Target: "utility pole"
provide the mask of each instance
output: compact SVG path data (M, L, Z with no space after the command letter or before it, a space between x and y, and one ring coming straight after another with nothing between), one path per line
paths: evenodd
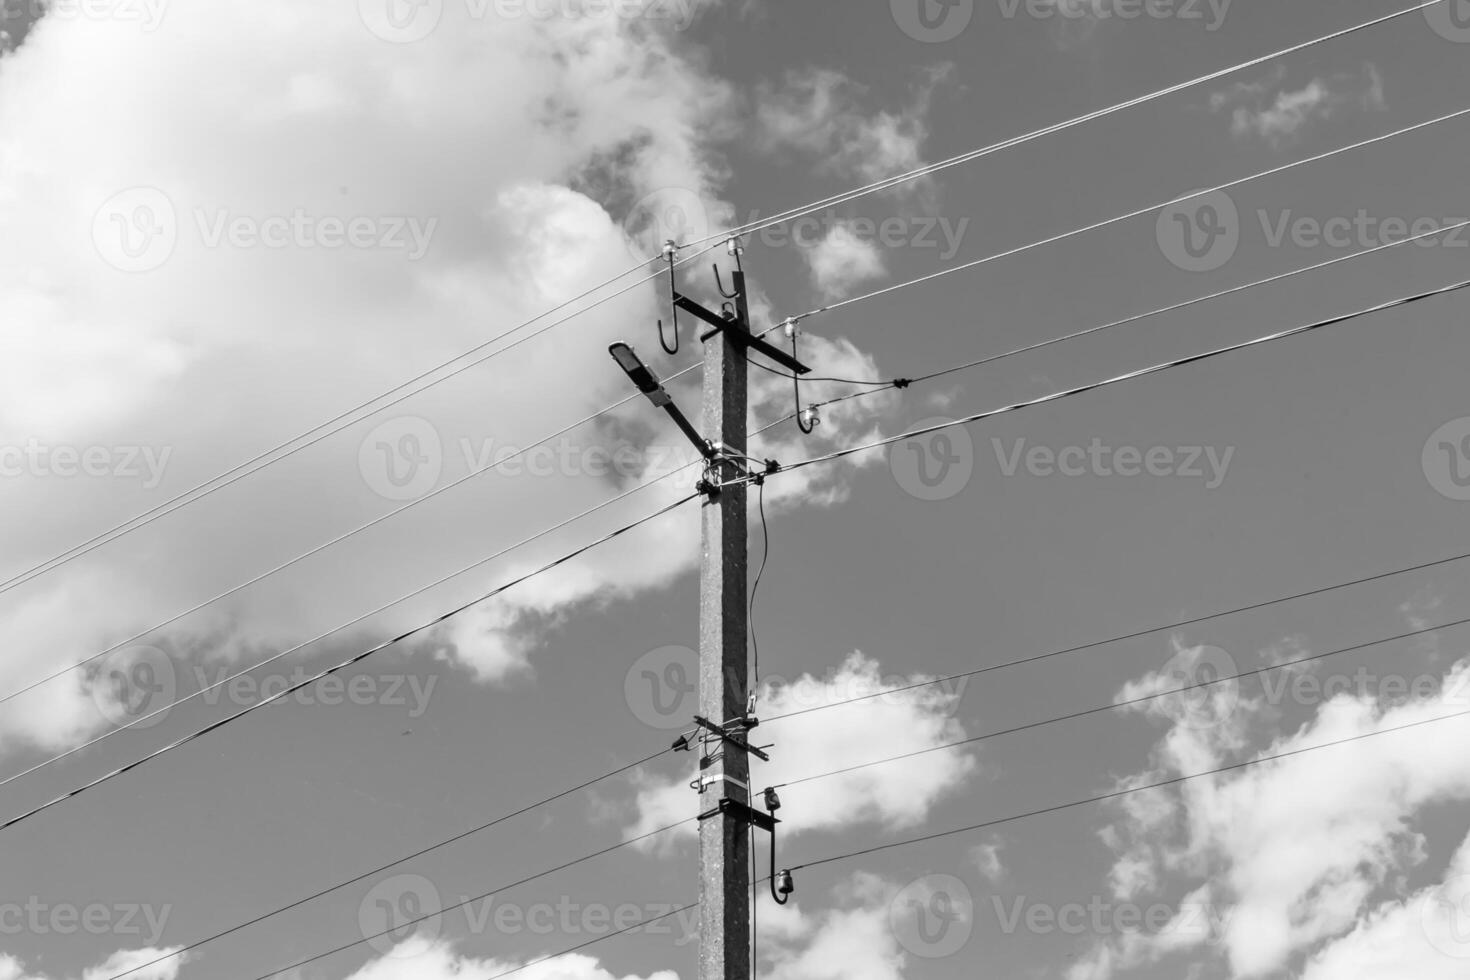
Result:
M735 809L718 809L722 798L750 807L748 755L721 739L701 761L700 798L700 889L701 911L700 980L749 980L752 974L749 951L750 908L750 833L744 816ZM702 715L718 724L744 716L748 691L747 604L747 490L744 482L722 488L703 504L702 526L699 699ZM744 274L734 273L737 309L735 320L724 329L704 335L703 423L707 437L722 444L722 458L713 464L720 485L743 476L743 456L746 450L748 369L740 335L750 336Z
M696 729L675 742L676 749L699 748L699 776L693 785L699 796L701 937L698 980L750 980L751 827L771 833L774 871L775 795L768 793L765 813L751 806L750 755L768 761L769 755L749 741L758 720L753 716L748 661L747 480L762 477L750 468L747 450L748 355L754 351L799 375L810 371L795 358L752 334L745 276L739 267L740 244L732 239L729 251L736 259L732 293L720 292L729 302L719 315L681 294L673 286L675 243L667 243L676 343L666 351L677 352L678 311L688 312L710 328L699 336L704 349L703 436L696 430L655 376L626 343L613 344L609 351L636 386L670 417L704 457L701 560L699 702L701 714L695 716ZM789 876L783 872L772 893L790 894Z

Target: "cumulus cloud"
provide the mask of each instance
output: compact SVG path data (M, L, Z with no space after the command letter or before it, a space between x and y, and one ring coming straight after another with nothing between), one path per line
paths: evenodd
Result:
M1284 88L1285 72L1283 68L1267 78L1254 82L1243 82L1212 94L1209 105L1214 112L1230 111L1232 134L1240 139L1258 139L1277 149L1287 145L1311 124L1336 117L1352 109L1379 110L1386 108L1384 79L1376 65L1366 62L1360 74L1344 73L1314 78L1300 89Z
M904 980L906 958L889 923L889 905L898 889L878 876L859 872L838 885L824 900L822 913L805 913L797 900L779 910L765 897L766 908L761 910L761 975L776 980Z
M875 242L862 239L852 233L849 224L839 223L831 228L823 239L809 251L808 260L813 287L823 298L830 299L844 295L856 286L881 278L886 273L886 264L882 253Z
M682 186L718 208L723 170L712 137L737 116L728 87L685 58L658 23L636 18L473 18L471 5L445 4L441 26L416 44L389 44L366 27L355 3L304 5L287 0L225 0L169 6L156 30L109 18L46 18L0 68L0 263L9 271L0 289L7 326L0 366L0 448L102 452L115 466L100 478L60 477L31 461L7 490L13 503L2 575L13 575L517 324L629 267L635 254L621 221L645 194ZM0 597L0 623L8 640L0 693L95 654L396 507L404 500L370 468L374 448L434 463L435 487L469 473L485 447L525 446L625 396L626 380L607 362L606 344L658 315L661 295L653 283L578 316L544 340L509 348L488 363ZM182 660L260 658L332 629L631 486L633 478L554 469L543 476L490 473L146 639ZM414 647L461 663L479 680L498 683L527 675L538 633L576 602L616 600L687 570L697 526L691 509L659 526L668 547L643 548L628 540L539 578ZM690 491L680 476L492 565L393 607L334 639L358 645L419 622ZM111 726L109 677L98 670L74 673L12 702L0 719L0 752L23 744L55 749ZM577 450L619 438L640 447L680 442L638 404L566 437ZM776 507L841 500L841 470L814 468L771 483ZM883 399L834 407L814 445L870 433ZM805 347L814 364L875 372L870 359L838 340ZM168 461L156 487L121 471L148 451ZM758 419L790 396L773 377L752 385ZM785 430L774 430L761 451L805 456ZM155 267L130 265L158 241L169 245ZM347 227L370 233L344 246ZM660 475L654 460L637 477Z
M619 978L601 966L596 959L585 955L573 954L531 965L487 959L474 959L457 955L449 943L411 939L353 973L347 980L460 980L495 976L511 970L520 969L516 976L525 980L641 980L633 975ZM679 980L674 971L658 971L648 976L645 980Z
M827 678L805 674L791 683L763 687L758 715L771 719L758 729L761 740L775 743L770 764L753 761L752 790L789 783L806 777L929 748L965 738L965 728L955 717L965 686L935 685L784 719L778 716L931 679L920 675L904 678L883 677L877 661L857 651ZM961 749L923 754L898 763L863 769L783 790L783 816L789 817L784 837L872 824L890 830L910 829L924 823L934 805L964 784L979 768L974 757ZM698 814L698 797L690 790L688 773L663 781L646 778L637 792L638 821L626 831L630 839ZM647 845L667 848L670 834ZM685 838L694 835L692 826L679 828Z
M1417 822L1431 805L1470 802L1470 775L1462 763L1470 744L1470 718L1460 717L1215 776L1191 780L1170 791L1138 794L1120 801L1121 819L1106 830L1103 839L1118 853L1111 880L1119 899L1192 890L1183 904L1212 908L1217 929L1135 934L1096 946L1086 964L1099 979L1185 949L1222 955L1237 978L1259 977L1281 970L1292 958L1352 932L1359 946L1386 932L1392 910L1369 914L1377 892L1398 886L1402 873L1424 862L1425 838ZM1139 785L1256 758L1279 755L1463 712L1470 689L1470 659L1450 669L1436 695L1384 707L1371 692L1333 698L1301 729L1254 750L1253 722L1267 715L1265 705L1257 699L1223 700L1217 694L1170 708L1157 701L1148 713L1169 723L1169 731L1155 751L1156 768L1124 779L1120 786ZM1173 672L1142 678L1119 696L1181 684ZM1202 655L1184 647L1186 669ZM1314 977L1350 975L1322 968Z
M139 967L161 957L170 956L174 958L153 966L140 969L131 975L139 980L176 980L184 958L172 955L179 952L179 947L169 948L152 948L118 951L96 966L86 969L82 975L82 980L102 980ZM0 954L0 980L49 980L44 975L28 972L22 962L16 957Z

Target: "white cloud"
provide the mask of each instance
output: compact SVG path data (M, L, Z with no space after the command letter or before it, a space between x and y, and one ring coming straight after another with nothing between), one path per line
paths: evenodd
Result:
M1360 75L1344 74L1315 78L1300 89L1283 88L1284 69L1261 81L1237 84L1229 89L1213 93L1209 102L1213 111L1230 110L1232 134L1241 139L1256 138L1275 148L1285 146L1312 123L1336 117L1348 109L1383 110L1386 106L1383 76L1374 64L1366 62Z
M887 272L883 253L875 242L863 239L853 234L849 225L840 222L829 229L823 240L805 252L809 264L812 283L816 291L825 299L840 297L859 285L881 278Z
M171 958L154 966L140 969L131 976L137 980L176 980L185 958L174 955L179 952L180 947L167 948L148 948L118 951L96 966L86 969L82 975L82 980L105 980L120 973L135 969L167 955ZM0 954L0 980L48 980L45 976L28 972L22 962L14 956Z
M1415 821L1431 804L1470 802L1470 773L1462 763L1470 746L1470 718L1461 717L1183 783L1176 789L1124 798L1123 817L1103 837L1119 854L1111 876L1120 899L1197 883L1196 897L1220 912L1219 949L1237 978L1264 976L1283 969L1292 957L1358 928L1375 894L1424 859L1424 839ZM1169 719L1170 730L1156 751L1157 768L1123 780L1126 787L1223 766L1238 759L1278 755L1462 712L1470 685L1470 659L1450 670L1438 695L1383 710L1369 697L1340 696L1323 705L1311 723L1255 752L1241 751L1252 722L1266 715L1260 701L1197 700L1188 708L1153 707L1149 714ZM1094 950L1089 961L1101 978L1187 947L1202 953L1216 937L1205 933L1185 937L1176 932L1117 941ZM1119 694L1179 685L1179 678L1151 675Z
M927 73L914 90L909 104L897 111L867 111L862 106L868 90L841 73L830 69L810 69L788 72L781 87L766 86L760 94L757 115L765 147L772 152L790 148L818 159L825 171L870 182L923 166L923 145L928 136L927 117L936 88L947 78L949 68L944 65ZM914 193L921 185L912 183L903 187L900 193Z
M779 909L765 896L760 914L761 938L761 976L776 980L904 980L905 956L889 923L888 905L897 889L877 876L860 872L836 887L829 899L817 903L825 909L820 914L804 914L795 898L788 906Z
M304 5L290 0L224 0L173 6L153 33L116 19L67 18L46 24L6 61L0 104L1 307L8 317L0 365L0 445L167 448L171 455L163 485L150 491L127 479L8 479L11 518L1 577L24 569L537 314L632 264L620 218L631 202L658 188L687 187L718 209L722 169L710 137L736 118L728 88L683 59L655 24L609 18L471 19L463 5L447 4L442 27L416 45L387 44L366 30L353 3ZM7 638L0 692L10 692L199 603L398 505L374 494L359 469L358 448L376 427L402 413L425 418L443 438L444 483L466 472L461 445L525 445L624 396L627 384L606 358L606 344L658 315L662 293L651 283L445 384L0 598L0 625ZM544 478L486 475L149 639L184 658L259 659L323 632L603 499L629 481L556 473ZM522 587L416 647L458 661L487 683L524 676L540 630L575 602L612 600L664 583L690 566L696 529L692 508L647 531L667 542L653 549L631 537ZM682 476L428 595L409 601L336 639L358 645L420 622L691 489ZM415 218L434 231L418 261L395 249L210 245L215 221L310 218ZM95 675L73 674L9 704L0 724L0 747L68 745L106 728L107 691ZM172 258L155 270L128 274L107 266L94 238L97 207L136 185L164 190L179 230ZM838 439L871 434L877 397L834 407L806 447L779 430L759 448L792 460ZM776 508L841 500L842 469L811 468L771 482L767 497ZM802 350L817 365L877 371L851 344L811 337ZM752 383L757 414L789 402L789 387L772 377ZM614 425L642 432L661 424L640 403L615 416ZM608 432L586 427L568 436L582 446L602 444ZM648 438L680 443L661 428Z
M962 684L955 688L935 685L766 723L756 729L760 742L775 742L771 763L753 763L752 791L814 775L921 750L965 738L964 726L953 717L963 694ZM933 752L891 764L864 769L781 790L784 823L781 838L870 824L889 830L909 829L924 823L935 804L960 787L979 767L973 756L959 749ZM855 652L828 678L804 675L791 683L763 690L757 714L766 719L932 678L919 675L903 679L882 677L877 661ZM698 814L698 797L689 787L690 774L683 773L665 781L646 779L637 792L638 819L626 836L638 836ZM647 845L668 847L667 835ZM693 836L692 826L684 826L683 836Z
M566 955L522 968L523 964L489 959L473 959L456 955L449 943L411 939L352 974L347 980L479 980L517 969L517 980L640 980L632 974L620 979L601 966L595 958L578 954ZM674 971L663 970L649 975L647 980L680 980Z
M1002 858L1005 842L997 835L990 835L985 841L972 847L969 852L971 860L985 879L993 884L997 884L1005 880L1008 873Z

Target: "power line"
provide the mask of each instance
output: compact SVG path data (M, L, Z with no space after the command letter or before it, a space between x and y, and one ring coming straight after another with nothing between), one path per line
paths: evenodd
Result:
M466 907L491 897L502 891L521 886L651 838L688 823L696 822L697 818L688 818L636 837L626 840L509 884L501 886L443 909L397 924L387 929L301 960L256 978L256 980L270 980L284 972L298 968L374 940L385 937L443 915L447 912Z
M1470 715L1468 710L1381 729L1298 749L1116 791L919 837L891 842L843 854L836 855L793 866L790 870L797 871L907 846L998 826L1040 816L1125 797L1142 792L1165 788L1197 779L1223 774L1326 749Z
M1463 553L1415 565L1378 573L1358 579L1254 603L1185 620L1175 621L1108 638L942 677L774 716L764 719L767 723L873 699L1023 665L1027 665L1112 644L1140 638L1164 631L1184 628L1213 620L1321 595L1335 591L1470 559L1470 553Z
M473 471L337 536L203 602L170 617L77 662L62 668L23 687L0 697L2 704L143 638L186 617L268 578L436 497L498 468L567 433L614 411L638 397L632 394L494 462L490 466ZM674 373L668 380L672 381L698 368L703 362L699 361Z
M1470 279L1451 285L1386 302L1375 306L1208 351L1173 360L1082 386L1050 393L1035 399L1015 403L948 422L934 425L785 465L780 472L788 472L808 466L827 462L931 433L992 418L1025 408L1053 402L1259 345L1303 334L1436 297L1470 288Z
M1470 616L1461 619L1329 651L1216 678L1178 688L1137 697L988 733L793 780L771 787L777 789L799 785L818 780L994 739L1114 711L1221 684L1325 660L1333 657L1456 627L1470 623Z
M1073 230L904 282L892 285L817 308L792 318L797 321L931 281L1060 242L1148 214L1159 209L1197 199L1254 181L1277 175L1355 150L1360 149L1470 114L1468 109L1463 109L1294 162L1279 166L1180 197L1159 202Z
M172 952L134 967L108 979L118 980L182 955L215 941L253 926L344 888L363 881L382 872L460 841L483 831L644 765L668 753L669 749L663 750L585 781L577 785L498 817L484 824L365 872L305 897L181 947Z
M644 524L656 519L700 496L696 493L680 499L511 581L504 583L493 590L429 621L389 639L334 666L156 750L147 755L0 824L1 832L64 801L139 767L151 760L180 747L262 707L281 700L321 679L336 673L421 632L425 631L472 607L506 591L527 580L557 567ZM39 766L8 778L6 782L36 770ZM56 759L63 758L86 745L72 749ZM595 510L610 504L619 497L599 505ZM134 722L113 731L120 731L138 722Z
M969 269L1002 258L1014 255L1068 238L1146 213L1159 207L1188 200L1219 191L1250 181L1276 174L1311 163L1320 161L1347 151L1364 147L1402 135L1445 121L1470 113L1470 108L1422 122L1387 134L1382 134L1376 137L1340 148L1300 161L1269 170L1210 189L1196 192L1185 197L1129 213L1058 236L995 255L931 275L923 277L860 296L847 299L835 304L818 309L792 319L797 320L812 316L818 313L832 310L910 286L926 282L952 273ZM424 496L408 502L401 506L366 523L344 533L314 548L292 558L251 579L175 615L169 619L149 627L127 639L122 640L103 650L90 656L79 662L58 670L35 681L24 687L0 697L1 704L59 677L72 670L90 663L147 635L153 631L169 625L208 606L213 603L229 597L250 586L258 583L268 577L286 569L362 532L378 525L431 498L455 488L487 471L480 470L468 474L461 478L434 490ZM159 514L150 511L136 517L129 521L112 529L116 531L143 518L148 518L145 522L122 532L127 533L167 514L178 508L170 508L171 504L212 483L236 473L240 469L247 467L299 439L317 432L323 428L328 427L354 413L362 408L372 404L370 401L328 421L302 435L292 439L270 451L255 458L224 474L194 488L158 506L155 510L168 508ZM965 365L958 366L936 374L910 380L917 381L928 380L941 375L992 362L1013 354L1026 352L1050 345L1065 340L1085 335L1115 326L1133 322L1139 317L1085 330L1059 338L1043 342L1014 351L996 355ZM580 426L596 419L610 412L635 399L637 395L626 397L602 410L584 418L503 459L499 460L488 469L494 469L534 448ZM818 382L826 382L873 386L875 391L883 391L895 388L903 388L908 386L910 379L898 379L894 381L852 379L830 377L804 378L803 380ZM63 560L58 565L95 549L87 546L95 544L98 548L116 538L110 536L112 532L104 532L103 537L108 537L105 541L95 538L76 547L86 549L73 554L67 552L60 556ZM392 390L382 397L392 394L436 372L449 364L481 349L499 337L492 339L464 354L447 362L443 365L415 378ZM32 573L39 574L50 569L47 567L37 566L19 576L19 580L13 578L0 584L0 592L6 591L35 577ZM552 327L564 322L572 317L568 316L561 319L507 347L490 355L492 357L539 335ZM289 453L271 461L273 463L324 438L342 429L338 428L329 432L325 432L317 439L297 447ZM1470 222L1462 223L1413 237L1404 241L1412 241L1424 237L1463 227ZM1152 316L1160 313L1169 312L1204 300L1203 299L1191 301L1141 316ZM792 377L755 360L750 360L751 364L782 377ZM653 277L648 277L598 302L609 300L637 286L647 282ZM569 301L564 306L600 289L621 277L620 275ZM670 380L680 377L697 367L701 361L670 376ZM202 497L236 481L230 480L189 501L190 503ZM1360 255L1402 243L1397 242L1390 245L1382 245L1354 255ZM1206 298L1215 298L1247 287L1236 287L1236 289L1223 291ZM707 248L693 256L683 260L679 264L690 261L711 250ZM1338 258L1326 263L1310 268L1320 268L1353 256ZM486 357L464 366L459 370L465 370L490 358ZM518 330L534 321L533 319L501 336L505 336ZM845 396L821 404L832 404L854 396ZM251 469L249 473L241 472L237 479L258 471L262 467ZM394 401L379 407L373 414L398 402ZM455 375L450 374L438 380L443 381ZM600 304L596 304L578 313L585 312ZM1269 279L1260 284L1275 281L1274 279ZM347 424L353 424L362 419L357 419ZM76 551L75 547L70 551ZM428 390L425 388L417 390Z
M494 975L485 980L498 980L521 972L530 968L585 949L609 939L624 935L698 907L700 903L696 901L652 917L640 920L632 925L586 942L528 962L520 966Z
M981 148L963 153L938 163L921 167L907 173L875 182L863 187L724 232L686 243L686 247L762 230L826 208L842 204L965 163L1130 109L1318 45L1355 34L1436 5L1444 0L1428 0L1423 3L1298 44L1101 109Z
M344 429L514 348L575 317L657 278L657 274L636 281L585 308L562 317L504 347L465 363L422 388L406 392L374 408L365 415L355 418L356 413L382 399L395 394L494 342L604 287L605 283L482 344L379 396L338 415L206 481L43 562L0 582L0 594L8 591L138 529L292 455ZM683 261L690 261L711 250L712 246ZM278 457L273 454L287 450Z

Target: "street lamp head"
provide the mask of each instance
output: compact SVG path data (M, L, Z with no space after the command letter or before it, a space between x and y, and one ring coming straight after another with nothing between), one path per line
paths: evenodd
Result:
M616 342L609 347L609 353L642 393L651 394L660 390L661 386L654 374L641 360L633 349L624 342Z

